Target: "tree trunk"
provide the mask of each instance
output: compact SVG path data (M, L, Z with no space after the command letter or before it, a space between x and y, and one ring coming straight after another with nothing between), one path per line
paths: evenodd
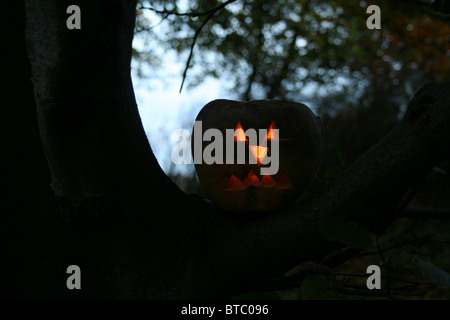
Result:
M58 204L50 186L50 171L44 153L39 133L29 62L27 55L25 41L25 13L24 2L12 1L2 5L2 31L4 35L2 49L3 57L2 74L6 85L2 87L2 126L4 134L2 141L1 170L2 187L0 209L2 220L0 224L0 252L1 296L11 298L37 298L42 297L53 298L64 297L68 291L65 287L65 276L66 258L71 252L65 252L64 241L65 225L61 223L58 212Z
M450 116L449 85L427 86L416 95L404 120L388 135L368 151L320 194L282 211L257 214L239 214L220 211L199 199L182 193L162 172L149 146L137 111L130 75L131 44L134 28L135 2L122 0L80 1L82 30L66 29L66 8L72 3L59 0L47 1L27 0L25 10L21 3L9 4L9 11L19 14L1 22L8 28L21 32L7 38L9 92L10 104L6 111L5 126L9 132L2 171L8 190L2 202L5 206L3 232L5 274L10 275L6 288L16 296L84 298L222 298L247 289L253 281L281 274L300 262L324 256L339 246L324 239L318 231L322 222L331 218L351 220L374 231L380 231L393 219L404 192L433 166L449 156ZM79 265L82 272L82 290L66 290L66 267L71 264ZM25 54L25 20L28 58ZM31 64L32 86L29 80Z

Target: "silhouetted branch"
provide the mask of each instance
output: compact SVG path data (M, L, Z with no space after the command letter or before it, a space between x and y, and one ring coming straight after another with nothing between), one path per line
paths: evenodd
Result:
M193 38L192 42L188 59L183 73L182 80L182 81L179 92L181 93L186 77L193 54L193 52L197 38L201 32L203 28L209 21L213 16L214 14L229 4L236 1L237 0L229 0L215 8L202 13L197 15L204 15L208 14L208 15L200 26L196 31Z
M212 13L213 14L219 10L223 8L229 4L234 2L238 0L229 0L216 7L206 11L202 12L188 12L182 13L172 10L158 10L152 7L150 7L142 6L137 9L149 10L159 14L163 14L179 16L184 16L197 17L210 14Z
M360 287L358 288L345 288L338 290L341 294L350 295L362 296L377 297L385 297L391 299L396 299L396 296L413 297L423 296L426 293L422 291L416 292L418 293L404 292L395 292L391 294L388 293L387 290L382 289L374 290L368 290L368 289L364 287ZM398 288L395 290L398 290L402 291L407 289L405 288Z
M348 273L334 273L335 276L352 277L356 277L367 278L368 276L368 274L358 274L354 273L356 274Z
M399 215L402 217L421 219L428 220L445 220L450 219L450 209L446 209L426 208L413 208L409 207L403 212Z
M148 7L142 6L137 9L142 9L150 10L156 13L166 15L165 18L171 15L180 16L187 16L192 17L207 16L202 23L195 33L192 41L189 54L183 74L182 81L179 92L181 93L187 74L191 60L192 60L193 52L197 39L201 32L203 28L211 19L214 15L216 13L223 8L229 4L234 2L238 0L229 0L214 8L201 12L189 12L181 13L176 11L170 10L158 10L152 7Z
M412 240L408 241L395 245L391 246L381 249L373 251L356 254L359 256L364 256L368 255L379 254L380 252L384 252L395 249L405 246L424 241L424 240L435 241L430 239L432 238L430 237L450 231L448 228L431 234L416 238Z
M169 17L169 14L166 14L159 22L154 25L147 27L137 29L136 27L136 31L137 33L151 30L160 25Z
M182 82L180 88L179 93L181 93L187 74L189 67L193 54L193 52L197 38L201 32L202 29L212 17L213 16L215 12L214 12L210 14L209 14L200 26L196 31L192 41L190 51L182 77Z
M376 241L376 248L382 260L383 264L383 266L386 266L387 264L387 262L381 249L380 248L378 238ZM386 275L387 283L387 292L389 296L391 293L390 273L390 272L389 268L386 268L387 277Z

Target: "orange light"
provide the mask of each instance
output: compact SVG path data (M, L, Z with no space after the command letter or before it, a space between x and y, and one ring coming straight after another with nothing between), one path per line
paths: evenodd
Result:
M291 187L291 184L285 173L281 176L278 182L269 175L264 175L260 181L258 177L251 169L244 181L242 181L234 175L232 174L229 179L225 188L225 190L244 190L251 186L258 187L268 188L275 187L278 189L287 189Z
M244 184L248 186L260 186L260 182L258 178L254 173L251 169L247 177L244 181Z
M287 178L286 174L282 174L282 175L279 180L277 186L277 188L284 189L290 188L291 186L291 184L288 178Z
M228 189L239 190L244 189L247 187L240 179L233 175L231 175L226 186L227 191Z
M247 139L245 135L245 133L240 122L241 121L239 121L236 127L234 135L234 141L247 141Z
M264 187L274 187L278 184L277 183L270 175L264 175L261 180L261 186Z
M258 165L260 164L267 154L268 150L268 147L256 146L249 146L249 148L255 158L256 158Z
M274 121L273 120L269 128L269 129L266 140L274 140L278 139L278 135L273 131L271 130L276 129L276 126Z

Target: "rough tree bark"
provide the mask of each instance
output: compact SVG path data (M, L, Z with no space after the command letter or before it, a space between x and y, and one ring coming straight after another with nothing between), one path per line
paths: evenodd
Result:
M28 81L29 71L21 36L9 39L17 44L22 55L10 56L11 61L22 61L20 73L10 73L14 101L8 112L12 122L8 127L15 135L9 144L25 143L30 152L24 155L18 147L7 149L8 172L2 168L4 174L11 182L11 200L3 199L7 210L1 212L8 218L4 232L7 250L4 259L15 263L6 272L17 278L32 272L19 285L7 282L17 296L37 296L141 298L223 298L247 288L252 281L282 274L300 262L322 257L338 247L321 236L318 230L324 220L335 217L353 221L374 231L380 231L393 219L406 190L436 164L450 155L450 110L449 85L428 85L415 96L403 121L390 133L367 152L321 193L283 211L246 215L220 211L199 199L182 193L162 172L147 142L136 107L130 75L131 43L133 35L135 2L122 0L78 1L82 11L82 30L66 30L66 9L72 2L58 0L48 1L26 0L26 33L33 88ZM65 289L65 265L79 264L83 273L83 291L71 292ZM8 22L23 31L23 18ZM39 174L34 178L24 177L32 173L31 163L35 163ZM19 140L22 127L30 125L26 138ZM40 133L39 141L35 119L34 102L36 107ZM34 205L18 203L19 196L25 203L34 198ZM35 227L24 228L24 218ZM22 5L13 4L19 13L23 13ZM28 185L32 180L37 184L32 188Z

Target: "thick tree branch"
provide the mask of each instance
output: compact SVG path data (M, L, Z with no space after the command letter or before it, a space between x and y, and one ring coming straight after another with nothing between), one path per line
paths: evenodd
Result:
M21 299L64 298L67 290L60 290L58 271L64 268L65 260L62 256L67 248L62 240L67 230L56 220L58 204L49 186L50 173L40 138L31 79L31 69L27 54L25 40L25 5L23 1L2 2L2 18L0 22L4 31L2 35L2 74L4 81L2 87L2 129L4 133L0 170L2 189L0 197L0 247L1 299Z

